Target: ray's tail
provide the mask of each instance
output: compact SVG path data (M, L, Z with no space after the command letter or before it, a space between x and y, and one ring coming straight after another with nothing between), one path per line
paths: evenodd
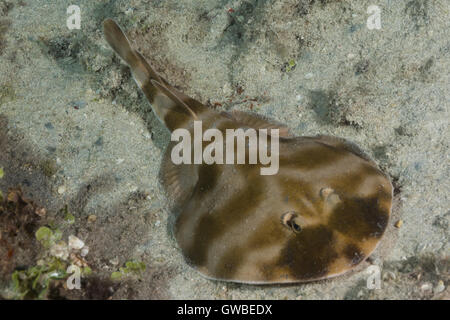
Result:
M170 131L182 126L188 121L197 118L196 114L187 103L193 103L193 107L200 103L189 97L179 92L169 84L166 80L159 76L141 54L132 48L130 43L126 36L117 23L111 19L106 19L103 24L105 39L112 48L128 65L131 69L134 79L145 94L158 118L163 122Z

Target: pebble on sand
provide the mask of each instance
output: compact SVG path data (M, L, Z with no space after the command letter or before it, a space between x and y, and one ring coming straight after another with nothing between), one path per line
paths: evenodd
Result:
M72 101L70 104L73 108L77 110L80 109L84 108L87 104L85 101L81 100L79 101Z
M58 194L64 194L66 190L66 188L63 184L62 186L59 186L57 192L58 190Z
M66 260L67 259L69 255L69 251L67 246L65 242L61 242L57 244L54 244L50 249L50 255L51 255L57 258L62 258L60 259Z
M401 228L403 224L403 220L399 220L393 225L397 228Z
M433 288L432 284L428 282L427 282L423 284L422 283L421 290L423 292L430 292Z
M84 242L76 236L70 235L68 239L69 243L69 248L78 250L83 248L84 246Z
M80 252L81 257L83 257L87 256L87 255L89 252L89 247L85 246L81 249L81 254Z

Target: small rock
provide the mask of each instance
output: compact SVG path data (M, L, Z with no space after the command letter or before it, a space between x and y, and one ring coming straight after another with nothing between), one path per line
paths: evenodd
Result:
M66 192L66 188L63 184L62 186L59 186L57 192L58 190L58 194L64 194Z
M305 74L304 78L308 80L308 79L312 79L313 77L313 73L309 73Z
M423 292L430 292L433 288L432 284L428 282L427 282L423 284L422 283L421 290Z
M79 109L85 108L84 107L88 104L84 101L80 100L81 101L72 101L71 104L72 107L78 110Z
M383 263L382 259L378 256L376 254L372 254L368 259L368 263L369 262L373 265L377 266L381 266Z
M77 250L82 249L84 246L84 242L76 236L70 235L69 238L69 248Z
M119 264L119 260L118 257L115 257L115 258L108 261L114 266L118 265Z
M83 257L85 257L89 252L89 247L85 246L81 249L80 255Z
M445 286L443 281L441 280L439 280L437 285L434 287L433 292L436 294L443 292L445 290Z
M403 220L399 220L393 225L397 228L401 228L403 224Z
M383 281L388 281L397 279L396 278L396 277L395 273L391 271L386 271L388 272L384 272L382 276Z
M55 257L65 260L67 259L69 255L69 251L67 246L65 242L61 242L57 244L54 244L50 249L50 254Z
M124 159L120 159L122 158L116 160L116 164L120 164L124 162Z
M161 222L159 220L155 222L155 226L157 227L160 226Z
M46 215L46 209L44 208L40 208L35 211L35 212L38 216L43 217Z
M93 223L97 220L97 216L95 215L89 215L88 217L88 221L89 223Z

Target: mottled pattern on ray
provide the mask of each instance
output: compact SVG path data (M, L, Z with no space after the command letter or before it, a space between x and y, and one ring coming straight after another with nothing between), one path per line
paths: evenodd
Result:
M391 210L393 190L390 180L364 152L354 144L341 138L327 136L305 137L293 137L285 125L259 115L240 111L218 112L179 92L155 72L142 55L132 49L125 35L113 20L107 19L104 24L105 37L110 45L130 67L137 83L152 105L154 112L170 131L181 127L193 133L193 121L197 119L202 121L204 129L213 127L223 132L227 129L244 128L265 129L280 128L279 172L271 176L260 176L261 165L204 164L192 165L176 165L172 163L170 155L175 143L170 143L162 160L160 176L169 198L174 202L174 236L188 264L208 278L257 284L303 282L333 277L353 269L371 254L379 242L386 228Z

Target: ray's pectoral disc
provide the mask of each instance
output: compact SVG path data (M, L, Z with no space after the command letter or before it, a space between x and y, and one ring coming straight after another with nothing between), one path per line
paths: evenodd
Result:
M372 162L347 148L332 146L321 142L319 138L294 138L282 140L280 148L280 168L278 174L271 176L260 176L256 168L249 166L212 165L199 167L197 184L181 210L175 224L175 237L189 264L209 278L248 283L282 283L310 281L336 276L353 268L369 256L376 247L387 226L391 208L392 188L390 181Z

